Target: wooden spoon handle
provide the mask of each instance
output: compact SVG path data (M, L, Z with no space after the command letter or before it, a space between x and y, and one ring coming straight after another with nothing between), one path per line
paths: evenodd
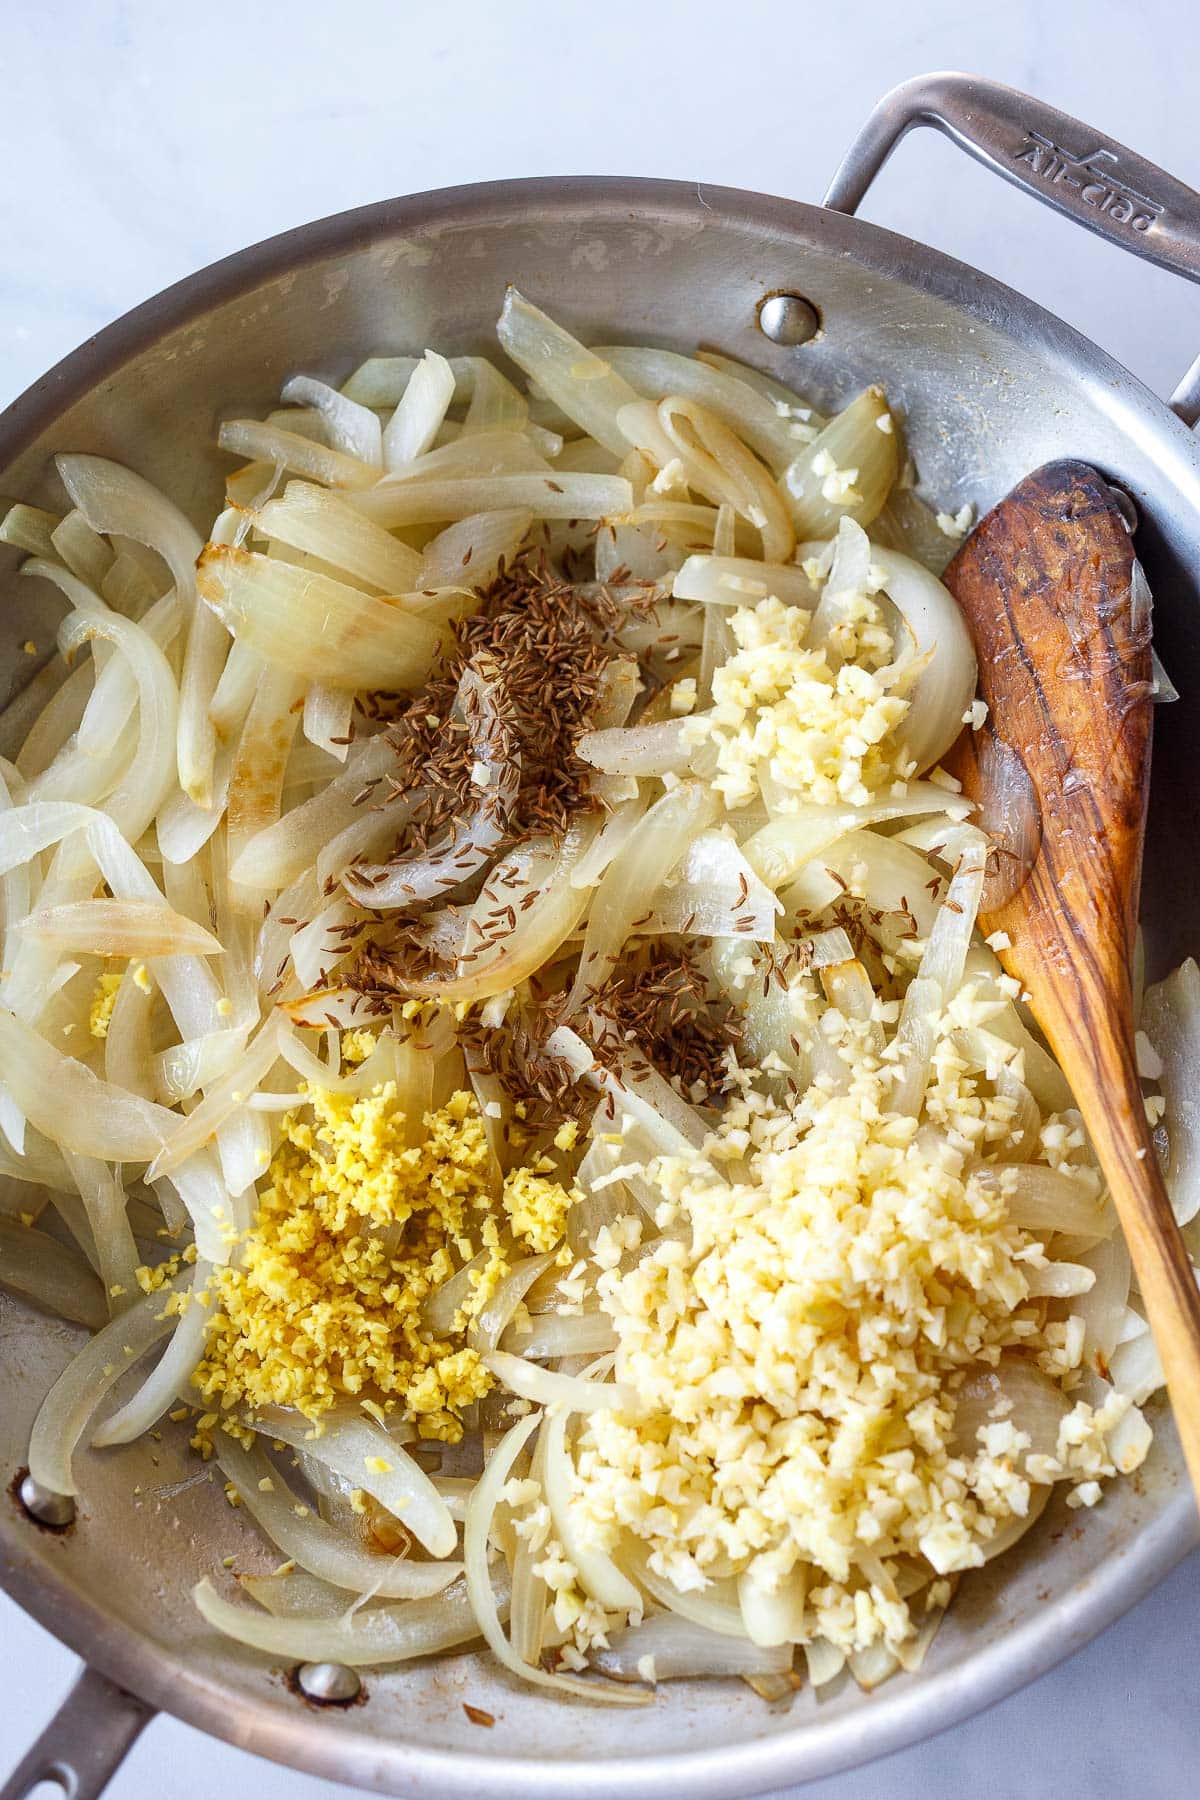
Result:
M1075 1094L1117 1211L1160 1356L1181 1445L1195 1491L1200 1497L1200 1290L1163 1181L1146 1116L1130 1035L1123 1018L1113 1010L1111 995L1091 993L1085 974L1079 982L1077 1010L1063 1009L1045 1027L1050 1044Z
M1200 1292L1158 1168L1145 1113L1133 1048L1131 966L1148 780L1151 725L1150 617L1127 530L1105 482L1087 465L1063 461L1037 470L983 520L945 574L972 631L989 718L986 732L963 734L952 765L998 846L982 909L985 932L1000 930L1010 940L1001 960L1026 989L1036 1016L1076 1096L1119 1215L1163 1366L1188 1469L1200 1496Z

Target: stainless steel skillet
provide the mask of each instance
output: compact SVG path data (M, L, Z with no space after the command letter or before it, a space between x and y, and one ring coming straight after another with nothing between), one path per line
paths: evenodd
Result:
M1157 598L1158 648L1184 699L1160 713L1144 910L1152 969L1200 945L1200 887L1185 872L1197 836L1195 767L1200 746L1200 447L1188 428L1200 413L1200 359L1167 406L1077 333L987 276L851 216L882 162L908 128L931 123L995 172L1130 251L1200 281L1200 196L1093 131L1009 89L942 74L911 82L884 99L852 148L822 208L730 191L654 182L571 180L494 184L397 200L300 228L198 274L127 316L59 365L0 418L0 492L51 499L50 455L62 448L107 452L161 482L202 524L214 512L221 466L207 445L220 409L272 404L283 376L300 368L340 379L369 351L484 347L509 278L586 337L720 347L827 401L878 378L902 412L923 478L945 503L987 506L1033 466L1065 453L1093 461L1130 495L1142 519L1138 542ZM1123 1483L1087 1518L1050 1512L1016 1554L966 1582L923 1670L867 1697L850 1688L776 1712L734 1684L684 1684L632 1720L518 1691L480 1655L367 1678L366 1701L351 1710L314 1712L254 1656L212 1636L190 1605L190 1585L232 1552L243 1567L270 1560L177 1441L145 1442L118 1454L81 1455L84 1501L69 1531L41 1530L16 1499L0 1501L0 1580L91 1666L0 1799L13 1800L49 1774L82 1800L97 1793L155 1707L293 1766L386 1792L450 1795L742 1795L828 1773L931 1734L1017 1687L1084 1642L1154 1585L1197 1538L1196 1516L1165 1416L1155 1451L1137 1483ZM0 1473L16 1476L37 1402L73 1348L74 1332L0 1295ZM32 671L19 646L37 632L38 601L4 566L0 686L16 693ZM488 1733L468 1721L463 1700L497 1716Z

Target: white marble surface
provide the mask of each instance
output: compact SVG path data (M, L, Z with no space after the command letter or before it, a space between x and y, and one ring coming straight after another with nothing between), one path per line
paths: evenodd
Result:
M156 290L230 250L304 220L402 191L490 177L569 172L650 173L818 198L851 132L885 88L919 70L956 67L992 74L1060 104L1200 186L1194 105L1200 14L1193 0L1018 0L970 10L951 0L814 5L812 0L614 0L586 9L567 0L349 0L184 8L142 0L8 0L2 10L0 138L0 405L90 333ZM1156 1594L1088 1650L1031 1689L941 1739L821 1787L828 1800L949 1800L969 1793L973 1800L1179 1800L1196 1790L1200 1682L1194 1650L1200 1605L1200 1559L1193 1557ZM906 143L869 202L869 215L983 266L1062 313L1165 393L1200 348L1196 291L1085 237L923 136ZM109 1789L114 1800L161 1794L168 1800L315 1800L351 1791L279 1770L159 1719ZM5 1668L0 1770L8 1766L66 1689L74 1658L0 1597L0 1654Z

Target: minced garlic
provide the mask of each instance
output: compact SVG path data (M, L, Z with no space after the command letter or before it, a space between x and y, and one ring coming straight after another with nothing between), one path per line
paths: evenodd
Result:
M761 779L767 778L781 794L778 810L786 810L786 801L860 804L911 772L897 743L888 741L909 707L906 698L892 690L883 669L892 660L893 646L877 602L863 593L848 599L837 627L840 666L833 668L824 650L805 648L811 615L771 596L754 607L734 610L728 624L738 648L714 673L712 709L683 721L683 738L691 745L711 744L717 757L712 785L732 810L756 799Z
M885 1568L885 1558L920 1558L939 1576L980 1564L990 1538L1029 1509L1034 1472L1019 1461L1030 1440L1003 1419L988 1425L974 1445L954 1439L955 1393L968 1372L1015 1355L1063 1378L1067 1336L1046 1325L1028 1274L1046 1261L1041 1245L1010 1221L1001 1182L973 1170L972 1150L989 1136L991 1099L952 1062L947 1045L934 1057L926 1116L942 1128L888 1112L891 1070L848 1031L844 1090L820 1081L787 1107L743 1084L698 1160L657 1159L642 1174L690 1223L691 1237L658 1240L632 1270L602 1255L598 1289L618 1333L617 1377L638 1396L635 1411L593 1413L578 1441L579 1528L611 1548L626 1531L646 1543L652 1568L686 1593L744 1573L771 1589L806 1564L811 1631L847 1651L904 1643L917 1627ZM1080 1401L1065 1423L1049 1480L1072 1476L1086 1505L1094 1478L1113 1472L1118 1452L1109 1439L1128 1403L1103 1416ZM1145 1454L1146 1434L1137 1421L1126 1429L1128 1461Z

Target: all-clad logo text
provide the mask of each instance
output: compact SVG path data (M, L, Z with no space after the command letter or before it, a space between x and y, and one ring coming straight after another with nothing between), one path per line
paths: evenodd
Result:
M1113 221L1139 232L1148 232L1165 211L1164 207L1119 178L1119 158L1114 151L1101 147L1079 157L1038 132L1028 128L1021 148L1015 154L1015 161L1027 165L1030 172L1049 185L1061 185L1074 191L1084 203L1094 207Z

